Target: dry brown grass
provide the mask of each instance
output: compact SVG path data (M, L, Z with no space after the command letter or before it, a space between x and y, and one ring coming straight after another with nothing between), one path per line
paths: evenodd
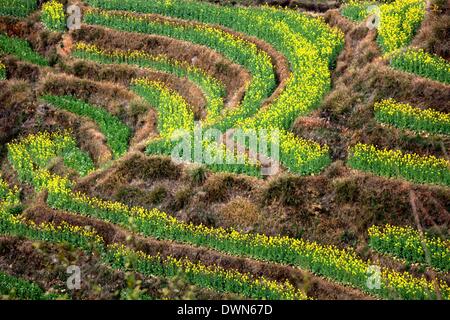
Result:
M220 210L219 215L219 219L221 220L221 224L225 227L232 227L240 231L247 232L252 231L255 225L257 225L260 220L260 209L253 203L249 199L237 196L224 205Z

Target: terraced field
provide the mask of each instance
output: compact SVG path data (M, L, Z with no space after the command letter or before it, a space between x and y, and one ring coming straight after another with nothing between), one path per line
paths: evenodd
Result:
M0 0L0 296L9 299L216 299L299 300L322 299L450 299L450 56L448 48L449 9L446 2L418 0L327 2L285 2L283 7L261 1L139 0Z

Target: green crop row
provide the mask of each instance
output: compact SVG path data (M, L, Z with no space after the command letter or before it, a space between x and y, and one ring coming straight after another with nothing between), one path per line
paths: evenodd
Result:
M34 52L29 43L25 40L15 37L10 37L4 34L0 34L0 55L5 54L9 54L13 55L19 59L22 60L39 65L44 66L48 65L48 61L40 55L38 53Z
M260 128L278 129L279 128L289 127L300 111L296 106L301 107L305 105L295 101L295 96L288 97L288 93L285 92L281 95L286 95L286 99L290 100L287 105L277 104L277 107L271 106L256 116L257 117L245 120L251 113L242 114L233 110L225 114L224 119L219 121L213 127L223 130L229 129L232 123L241 122L238 126L256 130ZM299 74L303 81L301 87L295 90L296 94L302 90L308 95L307 100L317 95L313 92L318 85L316 81L322 81L323 77L316 75L317 65L325 65L325 74L329 75L326 62L317 60L318 50L312 48L308 40L300 41L297 33L292 35L292 37L283 42L287 45L288 41L293 42L300 47L306 47L305 51L300 52L305 56L303 61L296 60L302 63L302 67L305 72ZM154 26L156 22L146 19L134 16L115 13L92 11L91 14L96 18L86 18L88 22L97 23L116 28L123 30L144 30L141 32L153 32ZM303 147L306 143L292 144L293 139L284 139L290 143L280 143L281 162L291 171L298 173L307 172L316 173L329 163L329 156L320 157L319 165L313 165L313 169L305 169L304 157L299 157L303 152ZM195 29L184 27L178 27L179 32L175 37L180 37L181 30L185 34L181 38L193 41L194 37L189 36L193 29L200 32L202 27L205 33L211 33L207 26L201 27L200 26ZM305 32L300 26L304 21L312 29L311 22L304 18L301 21L289 22L300 31ZM163 26L158 29L158 33L161 33L160 29L176 28L168 23L163 24L159 23ZM286 16L292 17L293 21L298 18L288 11L286 11ZM322 36L331 42L329 50L333 51L333 45L336 46L328 37ZM155 151L155 146L149 146L149 151ZM208 45L216 48L215 44L210 41ZM173 33L166 32L167 35L173 36ZM315 153L310 158L316 159ZM273 12L274 16L278 17L277 13ZM313 142L310 148L315 148ZM327 42L321 38L321 42ZM162 146L158 142L156 146ZM311 165L307 162L306 167ZM248 91L246 97L250 96ZM124 28L126 20L128 22ZM309 56L311 60L307 62ZM294 77L290 78L293 82ZM314 37L311 33L310 37ZM338 35L334 40L338 39ZM225 50L224 53L229 54Z
M352 0L350 1L349 1L341 7L341 14L345 17L351 20L356 22L360 22L364 20L368 17L369 14L368 9L370 5L374 5L378 3L374 1L364 1Z
M223 110L224 104L225 89L222 83L212 77L204 71L185 62L170 59L161 55L151 55L143 51L133 50L135 51L115 50L104 50L93 44L88 44L83 42L75 43L75 49L72 53L73 56L83 59L87 59L102 63L111 64L120 64L118 63L130 64L163 72L172 74L180 78L186 78L193 82L200 88L206 99L207 119L208 123L214 122Z
M49 193L48 204L52 207L99 219L113 223L150 237L175 241L215 249L229 254L236 255L297 266L306 269L335 281L357 287L367 292L387 298L416 299L434 299L436 295L433 284L428 282L423 278L416 278L406 273L400 273L387 269L383 269L380 288L371 288L367 286L368 272L371 262L362 260L351 250L343 250L333 247L286 237L271 237L260 234L243 234L231 229L209 228L202 225L187 224L179 221L156 209L149 211L142 208L131 208L119 203L109 202L66 191L65 193ZM450 298L450 289L442 284L441 293L446 299Z
M426 10L426 0L398 0L391 3L384 4L380 6L381 15L380 24L378 28L378 34L377 41L384 52L389 53L398 49L408 46L425 16Z
M450 271L450 242L441 239L437 237L433 237L427 234L422 235L416 230L410 227L402 227L386 225L381 227L373 226L368 230L369 236L369 246L378 251L389 254L412 263L417 263L426 264L432 267L440 270L446 272Z
M5 296L9 299L32 300L45 300L55 298L55 296L51 295L47 295L38 285L32 282L16 277L12 276L0 271L0 295Z
M342 15L354 21L359 22L374 14L379 14L378 21L379 25L377 27L378 32L377 41L384 52L389 53L401 48L406 47L411 41L417 29L425 17L426 7L426 0L405 0L387 1L387 3L379 4L374 1L359 1L351 1L342 7L341 11ZM378 5L378 10L374 9L368 10L371 5Z
M350 148L348 163L352 168L373 173L381 176L402 178L417 183L423 183L440 184L446 186L450 186L450 161L432 156L421 156L414 154L403 153L399 150L394 150L378 149L374 146L360 143Z
M46 95L41 98L56 107L93 120L99 127L101 132L106 136L108 146L109 146L113 153L115 158L122 156L127 151L129 139L131 134L131 130L115 116L111 115L108 111L100 107L89 104L81 100L76 99L71 96L60 96Z
M8 208L9 210L20 204L20 193L19 189L15 186L14 188L10 188L9 184L4 180L2 178L0 173L0 203L3 203L8 204Z
M49 29L55 31L64 31L66 26L64 8L63 4L55 0L50 1L46 2L42 5L42 10L41 19L44 25Z
M194 263L186 259L177 259L170 257L150 256L142 252L137 252L120 245L110 245L108 249L106 256L107 261L114 267L120 269L126 269L127 267L148 276L155 276L172 277L177 276L180 272L186 277L188 281L201 287L210 288L220 292L229 292L256 299L283 300L302 300L307 299L306 295L299 290L294 288L288 281L281 283L269 280L263 277L255 277L241 273L232 269L225 269L216 265L210 266L206 266L201 263Z
M34 164L43 169L48 165L50 160L58 157L62 158L64 164L68 167L76 170L80 175L84 176L94 170L94 166L92 161L86 153L79 150L75 141L68 132L59 133L61 132L49 133L45 132L27 136L19 141L14 141L8 145L8 155L9 159L20 175L19 177L22 181L31 183L35 186L39 184L40 175L36 175ZM40 172L45 182L45 170Z
M275 88L276 84L275 76L270 57L264 52L260 50L253 44L216 28L205 26L184 26L176 24L164 23L158 21L131 15L124 13L112 13L104 11L90 10L85 13L84 20L87 23L100 25L124 31L152 34L157 34L191 42L197 44L204 45L213 49L224 55L232 61L245 67L252 75L252 79L247 88L246 94L240 106L231 110L227 110L222 117L217 118L216 125L225 130L234 126L237 120L247 117L255 113L261 105L263 100L270 96Z
M209 140L199 132L188 133L170 141L162 139L153 140L147 147L146 152L152 154L159 154L179 157L183 161L204 164L213 171L223 171L259 177L263 174L261 170L264 165L261 161L261 155L271 161L272 169L276 172L276 166L281 165L287 168L290 172L303 175L318 173L331 163L328 147L300 138L289 132L281 130L271 132L255 131L242 131L242 137L246 138L244 143L239 141L239 134L233 137L233 141L227 142L238 143L245 147L259 157L257 159L234 149L226 148L223 142L217 145L217 139ZM197 150L201 144L201 151ZM253 140L253 145L249 143Z
M1 0L0 9L0 15L23 17L28 16L33 11L37 10L37 0Z
M246 126L256 126L275 127L279 129L288 129L296 117L309 111L316 107L324 94L330 88L330 74L327 66L332 63L343 45L343 35L335 30L330 28L322 21L310 18L291 10L282 10L266 7L249 9L240 7L223 7L195 1L180 1L174 2L158 1L117 1L89 0L88 4L106 9L128 10L146 13L155 13L190 20L195 20L205 23L222 25L235 30L264 40L285 55L291 66L292 75L289 79L283 92L270 107L266 108L255 119L245 123ZM250 114L238 117L239 122L243 122ZM217 125L221 128L225 127L221 124Z
M171 257L150 256L139 251L135 251L116 244L106 245L99 235L82 227L70 225L64 222L58 225L51 223L43 223L38 225L31 221L27 221L7 213L5 203L0 202L0 235L17 236L24 237L28 239L58 243L66 243L90 253L94 251L99 252L103 262L117 269L130 270L141 273L147 276L173 277L181 274L185 275L187 280L192 284L222 292L229 292L243 295L250 298L261 299L306 299L306 295L287 282L280 283L233 270L227 270L217 266L206 266L200 263L193 263L185 259L178 259ZM24 282L12 283L11 279L6 279L5 284L0 272L0 292L8 288L13 284L18 294L34 299L40 299L45 297L34 287L26 286Z
M158 127L160 135L166 138L170 139L176 130L184 130L188 132L193 131L194 121L194 116L190 107L184 98L176 92L166 87L164 83L144 78L140 78L132 80L132 90L137 94L145 99L148 103L156 108L158 113Z
M162 83L146 79L135 79L132 83L132 89L157 109L158 113L158 128L162 139L153 139L147 147L146 152L150 154L156 154L173 155L179 144L183 155L175 154L185 161L191 162L206 163L207 167L214 171L226 171L236 173L243 173L254 176L260 176L258 165L249 163L248 159L244 159L241 164L236 162L236 154L232 151L227 149L224 144L204 138L195 139L194 120L193 114L190 108L182 97L174 91L170 90ZM196 150L200 144L202 153L200 159L196 155ZM234 158L232 163L225 161L230 157ZM210 156L210 160L204 159L206 154Z
M201 164L215 172L228 172L238 174L244 174L261 178L261 168L258 161L251 161L247 155L227 148L224 143L219 143L215 140L206 139L203 137L195 138L196 134L195 131L183 133L180 137L175 137L171 140L165 139L155 139L150 142L146 149L146 153L170 156L175 157L182 162L188 162Z
M410 48L405 51L394 52L391 57L390 64L393 68L437 81L447 84L450 84L450 63L441 57L430 54L421 49L416 49Z

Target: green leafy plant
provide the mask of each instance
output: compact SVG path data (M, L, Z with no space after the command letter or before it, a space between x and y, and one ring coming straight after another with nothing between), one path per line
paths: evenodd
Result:
M428 53L421 49L408 48L406 51L401 51L395 52L391 55L390 64L393 68L410 73L447 84L450 84L450 63L441 57Z
M51 295L47 295L38 285L32 282L16 277L12 276L0 271L0 295L6 296L8 299L33 300L45 300L55 298L55 296Z
M418 263L425 264L442 271L447 272L450 270L450 242L425 234L423 236L416 230L408 226L404 227L388 225L382 226L374 226L369 229L369 246L375 250L389 254L412 263Z
M2 0L1 2L0 11L0 15L23 17L27 17L30 13L37 9L37 1L33 0Z
M6 78L6 67L0 60L0 80L5 80Z
M70 96L58 96L46 95L41 98L58 108L63 109L78 115L81 116L87 117L95 122L99 127L102 133L106 136L108 145L111 149L115 157L118 158L126 152L128 148L128 144L131 133L131 129L121 122L117 117L112 115L103 108L89 104L83 101Z
M16 37L9 37L6 35L0 33L0 54L9 54L13 55L19 59L32 63L43 66L48 66L48 61L40 55L32 50L32 49L27 41Z
M450 114L438 112L431 109L427 109L423 110L404 103L399 103L392 99L390 99L375 103L374 107L375 117L379 122L389 124L399 128L413 130L419 132L424 132L450 135Z
M416 154L403 153L399 150L394 150L378 149L372 145L358 143L358 144L350 148L348 163L352 168L373 173L382 176L403 178L410 181L418 183L429 183L450 186L450 162L445 159L437 158L433 156L420 156Z

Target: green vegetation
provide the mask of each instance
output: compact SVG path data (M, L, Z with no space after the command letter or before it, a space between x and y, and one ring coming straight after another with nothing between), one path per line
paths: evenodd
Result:
M34 52L27 41L16 37L9 37L6 35L0 33L0 54L9 54L13 55L19 59L42 66L48 66L48 61L40 55L38 53Z
M101 131L106 137L108 146L110 147L115 157L118 158L126 152L128 148L128 142L131 134L131 130L117 118L101 107L95 106L69 96L58 96L46 95L41 98L58 108L66 110L78 115L86 117L94 121L99 127Z
M399 150L381 150L372 145L362 144L360 143L350 148L350 154L348 163L352 168L373 173L381 176L402 178L417 183L429 183L450 186L450 161L432 156L420 156L416 154L412 154L404 153Z
M441 57L430 54L420 49L409 48L405 51L396 52L392 54L390 63L393 68L437 81L447 84L450 84L450 63Z
M433 134L443 134L450 135L450 114L438 112L431 109L427 109L423 110L419 108L408 105L410 104L399 103L392 99L389 99L376 103L374 107L375 117L379 122L392 125L402 129L409 129L418 132L425 132Z
M0 11L0 15L11 16L21 17L25 17L29 15L33 11L37 10L37 0L1 0Z
M422 235L416 230L410 227L402 227L387 225L380 227L374 225L369 230L369 246L378 251L392 255L405 260L411 263L419 263L426 264L441 271L448 272L450 269L450 242L426 234Z

